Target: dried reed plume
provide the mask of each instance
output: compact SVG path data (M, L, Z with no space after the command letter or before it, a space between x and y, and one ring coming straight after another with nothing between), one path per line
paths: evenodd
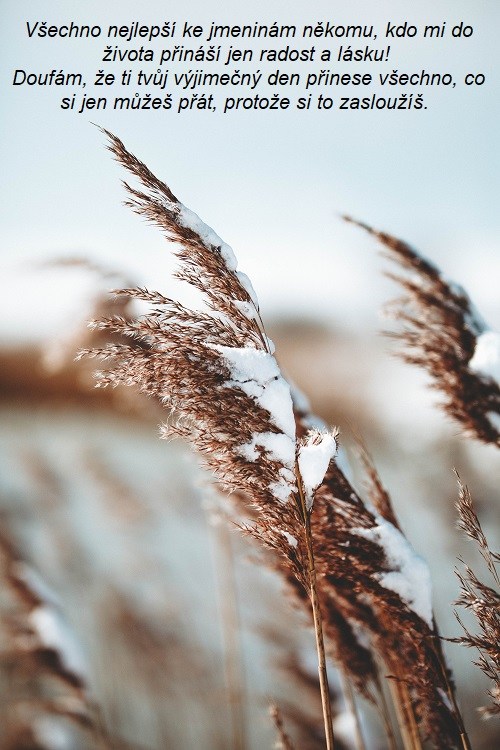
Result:
M125 274L78 256L73 257L57 258L41 264L41 268L80 268L95 276L101 288L97 290L93 299L89 300L89 310L85 320L90 316L95 317L107 317L111 315L119 315L126 318L130 318L130 301L125 298L115 298L109 295L106 288L118 285L130 285L130 280ZM55 338L45 345L43 356L43 365L48 372L54 373L67 367L73 362L75 349L103 344L98 332L91 331L79 321L74 328Z
M232 250L137 159L111 133L107 133L114 157L143 185L144 191L125 185L130 197L126 205L162 229L167 239L176 243L175 252L181 263L176 275L202 292L205 309L191 310L162 294L144 289L122 289L116 294L143 300L154 306L150 313L134 321L117 316L94 321L93 327L126 337L130 343L116 343L80 353L110 362L109 368L96 374L98 386L133 385L170 407L171 417L162 434L184 437L196 448L221 485L241 503L242 497L254 510L248 530L276 552L280 567L300 600L311 603L317 644L319 673L327 747L333 747L332 722L323 639L323 626L328 638L327 648L358 691L380 704L382 674L390 677L405 747L417 750L425 737L440 749L468 746L432 616L427 568L398 529L387 494L383 499L380 482L376 508L364 503L333 460L337 445L336 433L320 427L282 376L273 355L274 347L265 333L255 295L247 277L238 271Z
M481 708L484 718L500 715L500 592L482 582L471 568L462 561L463 571L457 569L456 573L460 583L461 592L456 604L463 607L473 613L479 627L479 634L472 634L462 622L458 614L456 616L466 635L453 640L465 646L477 649L480 658L474 662L491 681L493 685L489 692L492 701L491 705ZM500 589L500 578L496 567L500 559L500 555L491 551L474 508L471 496L467 487L459 480L459 495L457 506L459 516L458 525L468 538L473 541L482 556L496 586Z
M182 264L176 275L202 292L206 310L191 310L161 294L143 289L122 289L118 294L144 300L156 306L150 314L134 322L117 316L96 321L94 327L127 336L142 347L120 344L84 351L86 355L114 361L110 370L98 374L99 386L122 384L137 385L140 390L161 400L171 411L171 421L162 429L165 436L178 435L192 443L226 491L244 493L258 511L259 521L251 530L287 560L290 569L309 591L315 624L327 746L333 747L327 676L310 523L314 494L337 447L333 433L310 431L302 438L297 437L291 394L273 356L273 345L264 331L255 294L247 277L239 271L232 250L189 209L109 132L111 153L142 183L145 193L125 185L131 197L127 205L160 227L168 239L177 243L175 252Z
M399 713L398 720L405 748L420 748L420 734L439 748L468 747L468 741L454 694L454 687L440 647L440 642L432 614L429 574L425 563L416 555L400 530L389 496L366 449L359 443L360 456L366 472L368 502L364 502L343 474L336 462L331 463L323 483L317 492L312 522L325 626L331 652L342 673L363 696L377 705L387 732L388 745L393 746L392 731L384 702L382 678L389 675L393 701ZM309 412L304 399L300 399L301 409L297 416L299 429L319 420Z
M24 563L3 528L0 535L0 560L3 597L0 624L2 635L1 667L9 688L9 702L2 710L2 747L15 749L20 747L41 748L52 747L47 737L59 731L80 733L97 748L104 750L111 747L110 741L100 725L97 707L90 701L85 666L72 633L62 619L55 597L31 567Z
M374 228L345 216L346 220L364 229L384 246L386 256L398 265L405 274L386 274L403 288L404 296L396 300L387 308L390 316L403 325L400 331L389 334L403 343L402 359L427 370L433 381L433 387L444 395L443 409L461 424L466 433L487 443L500 444L500 335L487 327L474 308L466 292L458 285L444 278L437 267L420 255L406 243Z

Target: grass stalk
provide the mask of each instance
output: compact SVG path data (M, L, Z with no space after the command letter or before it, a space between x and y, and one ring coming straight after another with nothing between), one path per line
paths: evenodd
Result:
M246 750L245 679L240 634L241 630L238 608L237 590L234 571L234 557L230 532L224 520L215 524L216 570L220 592L219 596L221 619L222 634L224 645L225 674L227 695L231 721L232 749L237 750Z
M381 682L379 695L380 697L380 703L378 707L382 718L389 750L397 750L397 744L390 713L389 707L384 689L386 681Z
M472 750L472 749L459 707L456 700L455 691L450 681L448 672L445 661L441 639L437 625L435 623L436 643L436 650L439 658L439 662L443 678L446 685L447 695L453 708L453 711L459 728L462 745L463 750Z
M404 750L422 750L422 744L413 708L411 697L404 678L404 674L397 660L397 656L393 658L385 651L383 662L390 670L393 676L388 679L388 683L393 705L395 709L397 722L404 748Z
M346 705L352 715L353 715L355 723L356 749L359 750L366 750L366 746L364 740L362 732L360 719L353 688L350 680L343 670L340 671L341 676L343 693Z
M411 698L408 688L405 682L401 682L399 683L404 703L404 708L408 717L408 723L410 730L413 746L417 750L422 750L422 744L415 715Z
M316 578L316 570L310 519L310 513L307 509L299 468L296 463L296 472L299 501L299 507L304 525L308 560L308 573L309 595L312 609L318 662L318 670L327 750L333 750L334 746L333 721L326 663L326 656L324 642L321 610L317 591Z
M405 750L422 750L422 746L418 734L414 732L416 728L413 715L413 709L408 704L409 697L406 689L402 684L398 676L396 679L390 679L389 682L392 700L395 708L402 741Z

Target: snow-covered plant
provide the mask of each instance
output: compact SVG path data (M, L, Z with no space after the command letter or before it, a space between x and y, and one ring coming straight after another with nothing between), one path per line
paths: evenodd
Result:
M455 698L453 684L442 653L432 611L430 575L426 564L414 551L400 529L388 494L367 454L364 459L369 479L368 497L365 502L351 485L336 462L332 462L321 487L316 494L312 525L326 632L335 661L361 694L378 705L385 722L381 683L388 675L393 701L398 711L398 721L405 749L420 747L419 732L439 748L469 747ZM299 420L311 421L313 415L303 415Z
M129 207L158 226L174 245L181 266L175 275L200 290L205 307L192 310L160 293L141 289L120 289L117 294L149 303L153 309L135 321L116 316L92 322L95 328L123 336L130 343L115 343L81 352L110 364L97 374L97 386L128 384L161 401L171 412L162 435L184 437L197 450L222 487L233 496L239 507L251 508L249 531L277 553L278 566L302 601L309 602L314 621L327 748L334 747L323 635L326 631L328 650L357 690L377 704L382 701L382 678L389 675L405 748L421 748L420 732L438 748L468 747L433 620L428 572L399 529L387 495L382 499L382 484L378 482L378 505L361 500L334 460L337 447L336 430L317 429L318 422L286 382L274 357L274 348L264 329L256 296L246 275L238 271L233 251L185 205L111 134L107 132L114 157L142 184L141 190L127 185Z
M455 283L444 278L439 269L403 241L346 217L350 221L361 227L380 241L388 255L406 274L386 274L401 285L405 295L387 307L390 316L402 324L401 329L390 334L405 345L400 355L405 361L425 368L432 377L434 387L444 395L443 407L450 416L459 422L468 434L488 443L500 445L500 333L489 328L477 312L464 289Z
M129 153L117 138L109 133L111 152L142 183L145 193L126 185L131 197L128 205L163 229L167 239L174 241L181 266L176 275L202 292L206 310L189 309L159 293L140 289L121 289L118 294L143 300L155 306L150 313L133 322L117 316L93 322L95 327L128 336L134 343L113 345L84 352L91 356L113 361L110 368L97 374L99 386L125 383L159 399L170 409L171 418L162 430L165 437L176 435L188 439L226 491L242 493L259 513L253 530L267 545L280 553L309 593L314 617L319 663L319 671L328 747L333 747L327 676L310 520L316 492L335 453L336 441L333 432L307 432L302 438L297 435L291 391L273 356L274 348L262 325L257 299L247 276L238 270L234 252L137 159Z
M388 306L389 314L403 326L391 335L402 342L404 347L400 354L405 361L421 366L432 376L434 388L444 395L443 407L447 413L460 423L466 435L500 447L500 334L488 327L474 307L466 291L454 282L445 279L438 268L401 240L345 216L347 221L357 225L379 240L385 249L387 257L398 264L405 274L386 274L402 286L405 295ZM479 651L479 658L475 663L493 683L490 693L491 705L481 709L486 718L500 713L500 620L499 615L500 599L498 591L482 582L473 570L461 560L464 569L456 571L462 592L456 603L474 614L480 630L477 635L470 632L457 615L465 636L451 640ZM497 587L500 583L497 569L499 555L491 551L477 515L468 488L459 480L459 498L457 504L460 529L476 544ZM384 500L376 480L373 490Z

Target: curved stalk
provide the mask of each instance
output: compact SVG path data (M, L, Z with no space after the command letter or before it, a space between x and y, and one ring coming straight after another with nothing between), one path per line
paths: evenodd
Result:
M334 746L333 721L328 680L322 622L322 618L316 582L316 570L310 520L310 513L307 509L300 472L296 463L296 474L299 499L298 505L304 525L306 545L308 558L308 573L309 595L312 609L318 662L318 671L327 750L333 750Z

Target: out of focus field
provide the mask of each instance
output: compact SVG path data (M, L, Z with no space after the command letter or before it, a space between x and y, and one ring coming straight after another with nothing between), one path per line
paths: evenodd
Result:
M20 641L11 639L13 613L1 540L6 539L57 595L61 613L79 648L93 700L118 750L236 750L235 717L246 727L247 750L270 748L277 737L267 709L274 700L300 750L322 748L313 633L302 614L294 610L280 580L262 564L263 553L219 518L229 510L207 495L206 479L186 445L158 440L158 425L167 416L152 403L129 390L96 390L92 378L93 361L74 362L77 350L97 342L86 321L111 312L123 312L110 300L109 289L139 285L193 302L172 278L172 254L157 232L121 206L123 175L104 148L104 138L85 116L60 110L61 91L10 85L15 68L48 71L61 65L91 78L103 64L103 40L28 39L26 20L63 24L71 6L60 1L4 0L0 7L0 161L5 183L1 199L2 294L0 298L0 746L9 750L89 750L88 732L62 716L44 721L44 700L60 690L65 701L67 684L40 688L31 662L18 673L18 653L30 650L24 631ZM355 459L353 434L361 434L389 491L403 529L415 548L430 563L435 611L443 637L461 634L452 602L460 595L454 571L459 555L480 571L481 560L456 528L457 471L469 487L492 549L499 549L500 457L497 449L464 439L436 406L425 375L395 360L394 343L378 334L388 323L379 315L382 304L400 292L384 276L376 243L338 217L344 212L409 241L464 287L490 325L500 331L498 174L498 36L500 4L496 0L391 0L376 6L368 0L335 3L317 0L312 11L305 4L90 1L70 9L75 23L156 23L167 14L209 25L212 22L374 23L382 31L389 21L472 25L475 33L469 39L393 39L390 65L383 72L448 71L461 83L468 72L484 73L486 85L424 91L429 109L422 112L184 113L96 111L96 123L114 133L232 246L257 293L279 363L329 425L338 425L346 454ZM487 703L487 682L472 662L476 655L453 643L445 645L474 750L492 750L500 745L498 721L481 721L476 708ZM352 719L332 669L337 750L356 747ZM367 750L385 750L372 710L361 701ZM362 490L363 476L353 468L353 486ZM19 740L24 724L35 728Z
M30 338L28 325L17 336L5 336L0 352L1 369L0 472L1 528L59 597L64 615L81 645L92 691L102 710L107 727L137 748L233 748L226 682L228 604L239 611L244 667L244 704L250 748L272 747L274 731L267 713L271 699L283 708L287 729L296 737L305 732L301 747L319 747L307 722L321 726L317 695L304 692L304 673L314 675L313 636L301 614L293 610L279 581L254 560L262 554L235 530L221 534L217 505L207 499L206 480L185 445L158 440L158 423L166 417L157 406L129 390L94 390L91 373L93 362L74 363L76 350L96 340L84 324L109 304L106 290L117 282L82 263L29 271L30 279L72 289L65 314L49 318L50 309L39 308ZM439 397L427 391L425 377L394 360L390 342L371 331L353 330L334 320L283 315L267 323L282 368L310 398L314 410L330 424L340 426L342 443L350 454L353 432L361 433L376 462L409 539L431 567L436 612L442 635L455 637L460 631L452 613L459 586L453 573L458 554L478 565L478 555L455 528L456 468L472 492L483 526L495 550L500 460L497 450L466 441L432 404ZM486 703L485 683L466 650L452 644L446 648L456 676L460 700L475 748L493 748L498 738L494 721L480 721L475 707ZM340 698L336 702L338 736L353 748L352 728ZM16 690L3 669L4 716L16 716ZM370 709L365 724L368 748L385 746L370 728ZM47 747L86 747L67 738ZM228 565L234 566L234 581L228 580Z

